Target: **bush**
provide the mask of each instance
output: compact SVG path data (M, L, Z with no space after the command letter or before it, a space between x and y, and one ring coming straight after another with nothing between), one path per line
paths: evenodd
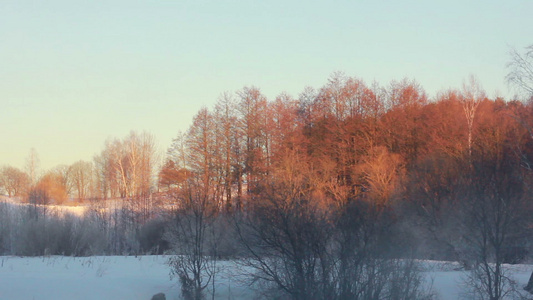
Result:
M251 281L258 284L267 298L302 299L432 299L431 288L426 289L420 268L414 260L406 259L394 259L399 253L392 242L390 215L380 208L363 201L353 201L340 208L324 208L317 205L313 200L304 199L285 199L272 197L257 204L251 214L247 215L236 223L241 239L248 251L248 256L241 261L256 271L249 274Z

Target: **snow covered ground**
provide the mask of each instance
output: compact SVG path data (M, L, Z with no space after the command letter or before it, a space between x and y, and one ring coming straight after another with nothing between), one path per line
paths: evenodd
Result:
M113 299L117 300L126 299L145 299L150 300L153 295L162 292L166 294L167 299L179 299L179 285L176 279L170 280L169 268L166 264L168 257L162 256L112 256L84 257L80 258L55 256L51 257L22 257L2 256L0 260L0 299L32 299L36 300L79 299ZM223 273L216 279L222 284L217 284L216 299L252 299L252 294L246 287L238 283L238 278L231 278ZM226 266L233 263L225 262Z
M429 261L424 263L427 265L426 278L433 283L433 287L437 294L438 299L445 300L468 299L468 296L464 294L468 289L464 282L465 277L467 274L463 271L459 271L460 267L458 263ZM533 269L533 265L506 265L504 266L509 272L513 280L515 280L517 288L522 291L524 296L528 296L529 294L522 290L527 283Z
M57 213L62 214L68 213L77 216L83 216L90 207L87 205L47 205L46 208L53 212ZM0 203L5 203L10 205L12 209L30 206L32 204L22 202L20 199L9 198L4 196L0 196Z
M176 279L170 281L169 268L166 264L168 257L162 256L148 256L130 257L118 256L77 258L73 257L19 257L5 256L0 258L0 299L33 299L37 300L58 299L145 299L150 300L153 295L160 292L166 293L167 299L179 299L179 285ZM442 300L459 299L461 294L461 279L464 273L454 270L458 265L435 262L426 262L428 270L425 274L430 281ZM239 273L233 262L220 262L224 270L217 278L216 285L216 299L254 299L253 291L246 287L235 274ZM517 282L519 287L524 286L527 282L533 266L529 265L508 266Z

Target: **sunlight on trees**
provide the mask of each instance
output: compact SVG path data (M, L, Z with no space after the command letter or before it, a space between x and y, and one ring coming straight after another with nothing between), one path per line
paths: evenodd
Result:
M14 228L12 236L0 229L0 250L5 253L30 255L65 254L82 255L96 253L117 254L166 253L176 254L168 262L174 275L180 279L183 297L193 299L214 298L220 259L234 259L242 263L249 281L268 298L299 299L435 299L422 278L418 259L450 260L460 262L467 274L470 295L482 299L500 299L521 293L502 265L531 259L530 249L533 223L531 185L533 178L533 103L488 98L473 75L460 89L443 91L431 99L417 81L405 79L382 86L375 82L368 85L362 79L335 72L322 87L306 89L296 98L284 92L270 100L256 87L245 87L235 92L222 94L212 108L204 107L196 113L188 130L177 134L164 159L158 158L154 135L133 131L125 137L109 138L92 161L80 161L40 173L37 152L31 149L25 172L6 165L0 171L0 190L8 196L30 202L14 216L7 217L5 206L0 217L2 228ZM531 50L525 54L513 53L508 82L528 93L527 63ZM54 210L54 204L74 204L76 200L87 208L83 216L64 216ZM32 221L25 224L21 222L25 217Z

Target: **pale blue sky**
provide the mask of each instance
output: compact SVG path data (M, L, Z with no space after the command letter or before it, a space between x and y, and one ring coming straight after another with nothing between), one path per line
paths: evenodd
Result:
M153 132L163 152L178 131L187 129L195 113L203 106L211 108L221 93L255 84L270 100L283 91L296 96L308 85L319 89L333 72L341 71L350 76L356 76L370 83L375 80L384 86L394 79L415 78L432 97L439 90L459 87L470 74L476 75L489 96L512 96L504 81L509 47L522 48L533 43L532 0L485 1L163 1L58 1L1 0L0 6L0 165L7 164L22 168L31 147L35 147L40 157L42 169L47 169L60 164L70 164L80 159L89 160L102 149L107 137L125 137L130 130Z

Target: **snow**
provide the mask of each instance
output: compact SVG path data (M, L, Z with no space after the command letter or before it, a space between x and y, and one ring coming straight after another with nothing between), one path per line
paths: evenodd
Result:
M97 299L150 299L155 294L162 292L166 294L167 299L179 299L179 286L177 279L171 280L169 274L170 268L165 264L169 257L161 256L114 256L84 257L80 258L56 256L50 257L22 257L2 256L0 260L0 299L33 299L37 300L78 299L82 300ZM218 279L216 299L249 299L252 294L243 286L238 284L236 279L221 273Z
M439 300L454 300L464 298L468 288L464 282L465 277L467 274L463 271L460 270L460 265L456 263L448 262L425 261L424 263L427 269L425 273L427 279L432 282L432 286L437 293ZM533 269L532 265L521 264L523 265L503 265L509 272L514 280L516 281L517 287L520 291L526 285Z
M176 279L171 280L169 273L169 268L166 264L168 256L112 256L84 257L80 258L56 256L48 257L24 257L2 256L0 260L0 299L33 299L37 300L58 299L145 299L149 300L155 294L162 292L166 294L167 299L179 299L179 285ZM429 261L424 263L427 268L425 274L442 300L459 299L462 292L461 283L463 272L457 271L455 265L446 263ZM229 260L218 264L225 270L217 276L215 299L253 299L253 291L241 283L238 276L239 272L235 264ZM529 265L514 265L505 267L514 275L519 287L523 287L527 282L533 266Z
M169 281L168 268L163 265L160 257L144 257L136 259L132 257L95 257L81 258L61 257L35 258L3 257L0 263L0 299L150 299L152 295L161 292L168 292L173 284Z
M48 205L45 207L51 211L51 212L56 213L63 215L67 213L80 217L84 215L90 208L86 205ZM20 199L10 198L4 196L0 196L0 203L5 203L10 205L14 207L26 207L32 204L21 202Z

